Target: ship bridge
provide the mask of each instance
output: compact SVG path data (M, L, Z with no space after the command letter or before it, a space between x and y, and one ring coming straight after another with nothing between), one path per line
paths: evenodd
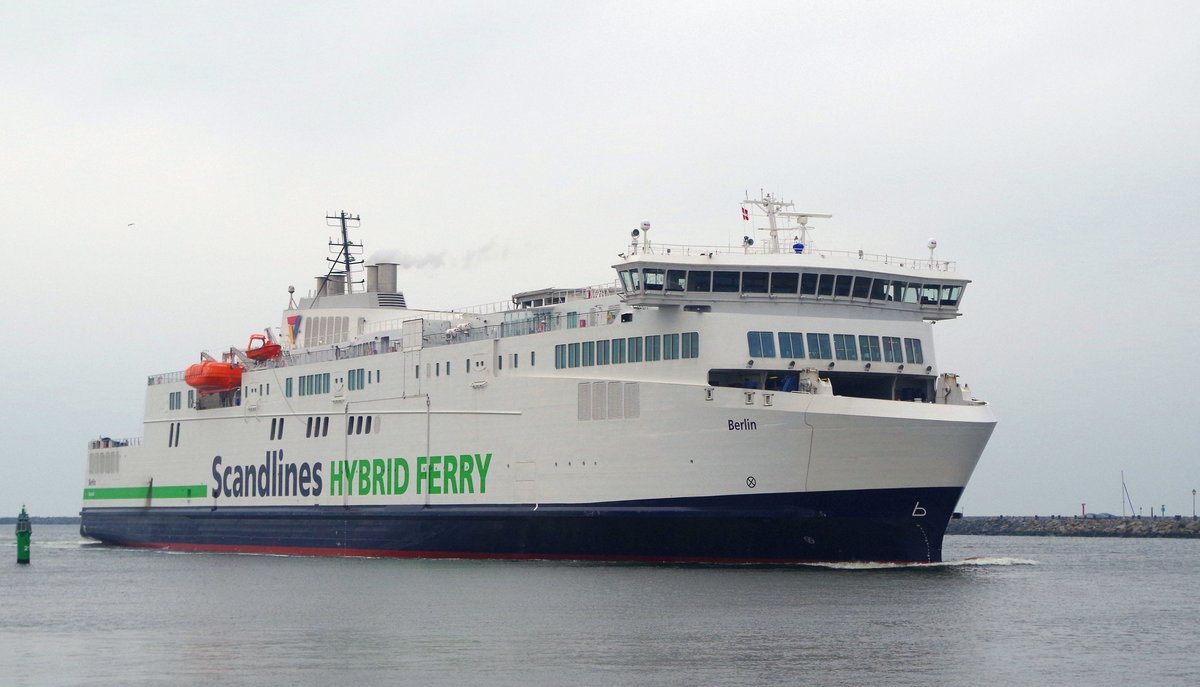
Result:
M910 312L930 321L957 318L965 286L970 282L953 271L953 263L864 254L829 251L808 254L732 253L725 249L678 246L656 246L657 252L634 255L613 266L618 272L626 302L632 305L673 307L702 311L731 304L768 303L791 304L801 303L851 305Z

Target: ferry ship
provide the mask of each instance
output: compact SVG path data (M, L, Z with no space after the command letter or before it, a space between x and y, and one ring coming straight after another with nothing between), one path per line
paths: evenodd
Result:
M809 220L830 216L795 212L794 205L767 194L741 203L748 234L739 246L707 247L652 243L649 222L633 230L610 283L582 288L542 288L491 306L444 310L411 308L396 283L403 265L384 256L361 260L362 246L349 237L360 218L344 213L329 218L342 234L330 243L331 267L306 297L291 296L278 326L182 370L148 377L143 438L93 440L88 447L81 534L109 544L182 550L323 555L779 564L852 561L939 562L945 528L997 422L990 407L936 362L931 323L958 318L967 280L931 250L928 259L823 250L811 245Z

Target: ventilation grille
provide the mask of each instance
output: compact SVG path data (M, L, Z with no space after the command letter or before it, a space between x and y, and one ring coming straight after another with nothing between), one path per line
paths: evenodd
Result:
M639 384L635 382L628 383L616 382L583 382L578 384L577 397L577 419L582 421L593 420L611 420L636 418L640 416L640 397Z
M383 307L406 308L406 302L403 293L376 293L378 306Z

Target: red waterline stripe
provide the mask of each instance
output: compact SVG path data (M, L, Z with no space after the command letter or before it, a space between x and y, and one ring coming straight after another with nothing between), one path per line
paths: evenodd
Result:
M345 557L448 559L495 560L544 560L567 561L720 564L793 565L862 563L866 564L925 565L930 563L914 561L829 561L802 559L762 559L740 558L634 556L625 555L617 556L563 554L484 553L466 552L386 550L316 547L140 542L121 545L140 548L193 552Z

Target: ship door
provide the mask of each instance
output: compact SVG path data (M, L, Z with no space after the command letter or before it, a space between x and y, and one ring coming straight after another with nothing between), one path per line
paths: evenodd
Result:
M537 505L537 501L535 475L534 469L535 463L532 461L523 461L515 463L515 500L519 503Z

